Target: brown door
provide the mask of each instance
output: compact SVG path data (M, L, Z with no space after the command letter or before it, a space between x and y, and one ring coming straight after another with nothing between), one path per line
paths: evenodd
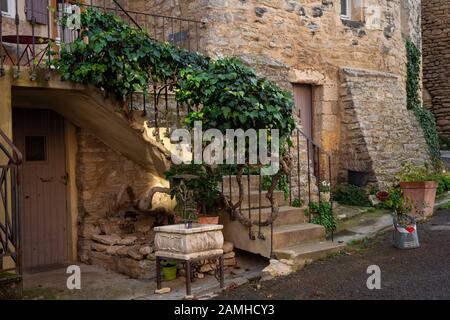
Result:
M50 110L32 109L14 109L13 116L14 142L24 154L24 162L20 176L22 185L22 204L23 208L22 229L23 268L26 270L56 266L66 263L68 259L68 237L67 226L68 222L66 200L66 178L64 132L64 121L62 117Z
M294 86L294 90L295 104L298 115L301 121L301 124L303 128L303 132L310 138L313 138L313 121L312 98L312 85L296 84Z

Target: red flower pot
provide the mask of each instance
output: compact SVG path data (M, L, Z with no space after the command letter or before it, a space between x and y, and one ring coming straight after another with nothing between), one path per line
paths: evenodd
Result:
M376 193L376 195L377 199L383 202L387 200L388 199L390 195L389 192L385 191L380 191Z

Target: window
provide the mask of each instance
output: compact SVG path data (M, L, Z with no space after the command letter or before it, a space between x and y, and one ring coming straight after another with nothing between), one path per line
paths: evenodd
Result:
M351 17L351 0L341 0L341 18L349 20Z
M38 24L46 25L49 18L48 1L49 0L25 0L25 10L27 21L32 22L33 18L35 18L35 22Z
M14 0L0 0L1 12L4 15L11 16L11 18L14 14Z
M26 161L30 162L45 161L47 160L47 140L45 136L25 136L25 155Z

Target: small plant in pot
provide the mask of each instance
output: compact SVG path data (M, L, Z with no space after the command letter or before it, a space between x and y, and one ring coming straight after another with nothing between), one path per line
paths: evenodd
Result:
M389 196L384 203L384 207L391 209L393 212L393 222L394 226L393 237L393 243L396 248L401 249L412 249L417 248L420 246L417 228L417 217L410 215L414 207L414 202L410 199L404 196L401 190L397 189L393 189L389 194ZM420 212L416 208L416 213Z
M195 205L193 201L193 190L190 190L186 184L185 179L190 179L196 177L181 176L173 178L181 180L174 186L171 189L172 196L176 197L177 205L175 211L177 215L185 225L186 228L188 229L192 228L192 224L195 219L196 214Z
M400 187L405 199L409 199L412 203L411 214L417 218L427 218L433 215L433 212L438 184L436 181L438 175L433 167L427 164L423 166L415 166L411 164L404 165L402 173L397 178L400 182Z
M218 187L221 176L209 167L202 165L185 164L173 166L170 171L165 174L170 183L172 196L177 198L177 213L182 215L186 221L186 214L191 221L196 221L201 224L218 224L222 205L222 198ZM189 203L189 211L186 213L186 205L180 202ZM185 195L181 197L180 190L181 184Z

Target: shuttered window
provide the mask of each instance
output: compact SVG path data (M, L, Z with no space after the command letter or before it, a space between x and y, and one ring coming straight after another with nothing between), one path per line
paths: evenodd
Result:
M5 14L9 16L12 16L13 14L13 8L14 4L13 0L0 0L1 13Z
M33 17L36 19L36 23L39 24L47 24L48 18L48 11L49 1L47 0L26 0L25 3L25 11L27 20L31 22Z

